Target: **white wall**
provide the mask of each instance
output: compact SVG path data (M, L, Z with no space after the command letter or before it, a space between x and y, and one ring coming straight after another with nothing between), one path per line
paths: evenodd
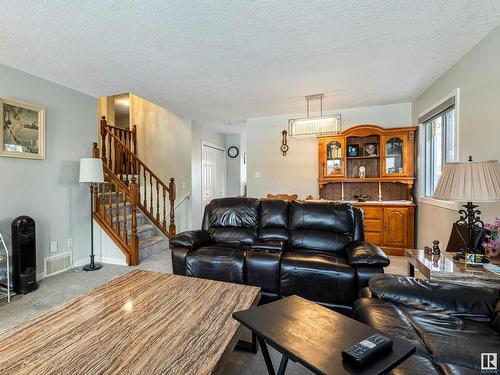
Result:
M242 194L241 186L242 180L241 176L242 170L243 153L242 152L242 140L240 134L229 134L225 136L225 145L226 151L231 147L234 146L238 148L239 152L238 156L234 158L229 157L226 152L226 197L236 197Z
M459 161L466 161L470 154L477 161L483 160L500 159L500 25L473 48L461 59L428 88L412 103L412 113L413 123L417 125L419 115L428 108L455 89L460 88L458 115L459 121ZM422 247L431 243L437 238L445 249L450 235L452 223L458 219L458 215L455 210L442 208L420 202L418 213L418 246ZM500 204L481 204L482 218L488 221L500 215Z
M201 172L202 143L204 142L224 148L225 142L224 135L193 121L192 126L191 153L192 191L191 201L192 209L192 228L197 229L201 228L202 209L201 194Z
M46 110L46 160L32 160L0 157L0 231L4 236L10 247L11 222L19 215L28 215L34 218L37 226L37 273L43 272L43 258L52 255L49 251L50 241L58 241L58 253L68 251L68 238L73 238L73 258L78 259L88 256L90 249L90 210L89 189L87 185L78 184L79 158L91 156L92 142L96 141L98 136L96 127L97 109L96 99L84 94L0 64L0 96L16 99L44 106Z
M247 120L246 146L247 150L247 172L248 196L257 198L264 197L269 193L285 193L289 194L296 193L303 199L308 195L318 196L318 154L316 138L289 138L288 143L290 148L286 156L283 156L280 150L281 142L281 131L288 128L288 119L303 117L303 114L290 114L270 117L252 118ZM397 104L333 110L325 113L338 113L342 114L343 128L345 129L358 124L374 124L387 127L411 126L411 103L401 103ZM256 178L256 173L261 175L261 178Z
M180 117L172 112L147 100L131 94L130 99L130 112L131 124L137 125L137 137L138 157L167 185L171 177L175 177L177 195L176 202L178 203L191 192L191 121ZM176 208L176 224L178 232L190 229L192 224L191 211L191 200L186 200Z

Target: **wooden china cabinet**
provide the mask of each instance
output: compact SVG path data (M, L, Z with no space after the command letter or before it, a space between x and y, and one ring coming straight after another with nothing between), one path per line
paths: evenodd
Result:
M415 152L415 127L385 128L374 125L360 125L348 129L337 136L318 137L319 164L319 192L322 199L351 202L365 211L365 230L366 240L382 247L386 253L393 255L404 255L405 248L414 248L414 225L415 205L413 196ZM356 195L364 195L367 202L357 202Z

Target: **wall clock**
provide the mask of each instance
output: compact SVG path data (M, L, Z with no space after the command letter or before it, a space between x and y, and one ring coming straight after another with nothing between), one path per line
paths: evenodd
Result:
M232 146L228 149L227 153L228 152L229 157L234 158L236 158L239 154L239 150L236 146Z

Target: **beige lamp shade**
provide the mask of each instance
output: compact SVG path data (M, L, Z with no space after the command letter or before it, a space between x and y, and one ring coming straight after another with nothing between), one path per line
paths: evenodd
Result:
M79 179L80 183L93 183L104 182L103 170L102 161L101 159L93 158L81 158L80 161L80 172Z
M453 163L449 163L444 166L442 173L435 190L433 197L437 199L464 202L477 202L500 201L500 165L497 161L473 162Z

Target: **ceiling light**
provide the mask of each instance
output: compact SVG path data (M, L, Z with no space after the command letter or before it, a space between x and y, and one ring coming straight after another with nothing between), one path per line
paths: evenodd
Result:
M338 134L342 131L341 115L339 114L324 116L322 112L323 108L323 100L324 94L317 94L304 97L306 98L307 117L305 118L292 119L288 120L289 132L290 136L295 137L314 137L322 135L333 135ZM320 100L320 115L311 117L309 113L310 105L311 100Z
M224 124L226 125L230 125L233 123L230 121L224 121Z

